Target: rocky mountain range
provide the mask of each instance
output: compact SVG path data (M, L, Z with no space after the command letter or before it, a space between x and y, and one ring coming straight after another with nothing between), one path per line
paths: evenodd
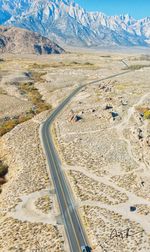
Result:
M0 0L0 25L15 26L27 29L39 33L43 36L50 38L59 43L63 43L71 45L86 46L114 46L118 45L125 46L150 46L150 17L147 17L140 20L137 20L128 15L112 16L108 16L100 12L88 12L73 1L69 0Z
M54 53L58 54L63 52L65 51L56 44L47 38L46 38L42 36L37 33L29 31L24 29L13 27L8 27L0 26L0 53L8 53L27 54L50 54Z

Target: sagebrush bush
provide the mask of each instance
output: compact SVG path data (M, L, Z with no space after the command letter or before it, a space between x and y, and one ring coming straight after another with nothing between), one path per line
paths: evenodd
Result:
M4 162L0 161L0 177L4 177L8 172L8 166L2 163Z
M46 110L48 110L52 108L52 106L46 103L45 102L42 98L42 96L39 92L37 88L34 87L34 83L32 82L26 82L28 83L23 83L19 85L20 92L27 96L33 105L34 109L32 107L29 112L24 113L17 118L19 119L10 119L1 123L0 128L0 136L1 136L8 132L12 129L17 125L31 119L35 115L40 113Z
M150 119L150 110L148 110L144 112L144 118L146 119Z
M132 65L128 67L128 69L133 70L139 70L145 67L150 67L150 65Z

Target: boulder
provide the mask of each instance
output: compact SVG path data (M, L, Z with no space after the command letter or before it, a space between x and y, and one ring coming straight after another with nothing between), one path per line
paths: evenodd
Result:
M111 112L111 114L113 118L114 121L116 118L117 117L120 115L116 112Z
M144 135L143 137L143 133L141 129L139 127L138 130L138 136L139 140L143 139Z
M113 109L113 106L111 105L106 105L105 108L105 110L108 110Z
M128 101L124 100L121 100L121 104L124 106L128 105Z
M150 148L150 134L148 137L147 135L146 142L147 144Z
M76 122L82 119L82 117L78 115L75 115L74 118L75 123Z
M75 114L72 109L69 114L69 122L77 122L81 120L82 118L82 116L78 114ZM81 112L82 114L85 112Z

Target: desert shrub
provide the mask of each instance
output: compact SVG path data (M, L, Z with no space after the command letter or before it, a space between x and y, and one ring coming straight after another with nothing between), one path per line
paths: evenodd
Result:
M90 62L85 62L84 65L91 66L94 64Z
M15 120L11 119L1 124L0 129L0 136L1 136L8 132L12 129L18 124L17 120Z
M37 105L36 113L40 113L46 110L48 110L52 108L51 105L49 105L43 102L39 103Z
M41 101L42 99L42 97L40 93L39 93L37 89L33 91L30 91L28 94L29 98L34 105L35 105Z
M52 108L51 105L47 104L43 99L42 101L42 96L39 92L37 88L34 87L34 83L32 82L26 82L28 83L23 83L19 85L18 86L19 89L21 94L26 95L28 98L32 103L34 105L31 110L22 114L16 119L10 119L1 123L0 128L0 136L2 136L11 130L17 125L26 121L30 120L33 116L46 110L48 110Z
M72 62L71 63L71 64L76 65L81 63L74 61Z
M22 123L31 119L32 119L33 115L34 114L29 112L27 115L20 116L18 120L18 124Z
M0 87L0 94L7 95L7 92L3 89Z
M3 122L0 126L0 137L2 136L11 130L17 125L26 121L32 118L34 116L30 113L27 115L23 115L21 116L17 119L10 119L7 121Z
M42 76L46 75L48 73L46 72L42 72L32 71L32 78L33 78L35 82L43 81Z
M148 55L141 55L140 60L150 61L150 55L146 54Z
M23 83L19 85L19 89L24 92L27 93L31 90L33 89L33 82L26 82L28 83Z
M149 120L150 118L150 110L148 110L144 112L144 118Z
M4 128L0 127L0 137L7 133L8 131Z
M133 70L139 70L146 67L150 67L150 65L132 65L128 67L128 69Z
M140 107L136 107L136 109L139 113L143 113L143 114L148 111L150 110L149 107L144 107L138 106Z
M4 177L8 172L8 166L4 164L3 163L0 159L0 177Z
M50 109L51 109L51 106L45 103L43 99L42 101L42 96L39 92L37 88L35 88L33 83L31 82L29 83L24 83L21 85L20 86L20 90L25 92L29 99L35 107L35 114L38 113L39 113L45 110ZM34 114L32 110L30 110L31 114Z
M106 58L111 58L111 56L109 55L102 55L99 57Z
M34 69L42 69L47 68L51 65L47 64L40 64L34 63L34 65L33 63L31 67Z
M0 194L2 191L2 187L1 186L5 183L6 183L5 175L8 173L8 166L5 164L0 160Z

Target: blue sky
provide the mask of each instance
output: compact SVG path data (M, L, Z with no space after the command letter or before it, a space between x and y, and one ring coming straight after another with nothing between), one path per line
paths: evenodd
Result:
M150 16L150 0L74 0L87 10L92 11L100 11L105 13L108 15L113 15L124 14L128 13L135 18L142 18L148 16Z

